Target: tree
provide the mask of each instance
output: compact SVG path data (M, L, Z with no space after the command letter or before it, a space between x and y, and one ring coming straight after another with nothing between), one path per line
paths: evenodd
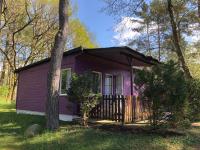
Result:
M137 72L135 80L136 84L143 88L143 90L141 94L142 98L148 105L149 110L150 114L150 121L154 127L157 127L162 119L162 121L164 120L177 127L179 123L180 123L186 118L187 114L187 109L188 95L187 84L186 79L183 72L180 68L182 68L177 64L171 61L169 62L165 64L158 64L152 67L151 70L142 70ZM171 114L171 118L166 120L163 117L165 112L169 112Z
M173 39L174 46L176 50L176 53L178 57L178 59L185 73L186 77L190 78L192 77L189 70L188 66L186 64L183 54L183 50L181 49L180 42L180 38L181 38L177 28L178 27L176 22L175 21L174 17L173 6L171 0L166 1L168 2L168 10L170 18L171 26L172 27Z
M189 45L187 48L185 53L186 57L186 61L188 65L190 71L193 78L199 80L200 78L200 60L199 62L200 54L200 45L199 45L200 43L196 43L196 44Z
M17 82L17 78L15 72L14 74L14 70L17 68L18 62L17 57L18 57L20 52L19 52L21 48L19 43L17 42L19 38L19 34L20 34L33 22L37 15L30 16L29 12L27 11L27 7L24 7L24 4L27 4L27 1L19 1L19 3L17 7L15 2L13 5L12 1L4 1L5 4L3 14L3 20L2 22L4 23L1 28L1 32L2 36L1 40L2 40L1 44L0 51L3 55L3 62L8 64L9 73L8 74L10 77L8 81L9 83L9 92L8 97L13 100L14 98L14 93ZM18 10L21 14L16 14L13 12L17 12Z
M118 1L120 0L102 0L107 4L105 10L110 14L116 16L121 19L122 15L131 19L133 23L137 20L142 20L144 23L146 19L148 23L154 25L148 27L150 31L152 30L153 32L148 32L148 34L139 34L150 39L146 42L151 44L150 49L154 50L158 50L158 55L161 55L161 48L166 51L170 58L175 52L177 60L181 65L182 69L184 70L185 74L188 78L191 78L191 75L187 65L185 62L184 51L187 44L192 41L187 41L186 38L190 36L195 27L197 32L199 30L196 26L197 23L199 23L197 4L197 1L194 2L193 0L185 1L173 0L175 1L153 0L149 1L145 0L137 0L139 1L132 0L128 1L124 0ZM138 38L132 42L138 42L138 47L134 47L140 49L146 44L143 44L145 38L141 38L141 36L137 36ZM155 29L157 23L157 33L151 29ZM158 40L154 40L157 35ZM158 56L158 58L162 58L164 56ZM161 32L162 34L162 43L161 40ZM135 32L135 28L133 25L133 29ZM149 9L143 9L147 7ZM154 41L158 41L157 44ZM170 54L168 51L170 49ZM162 25L162 28L159 26ZM145 49L148 50L148 47ZM165 58L162 60L166 60Z
M88 116L89 118L89 113L97 104L100 99L100 93L96 93L97 90L99 86L98 83L99 83L97 78L96 80L91 72L85 72L85 73L77 75L78 74L73 74L72 79L70 85L70 87L67 92L68 97L70 101L76 101L79 103L80 103L81 112L82 120L82 124L85 126L87 126Z
M199 121L200 117L200 108L199 110L200 104L200 80L198 79L192 79L194 80L190 80L188 83L188 87L189 97L190 98L189 103L189 117L191 121Z
M0 19L1 21L2 12L3 0L0 0ZM1 26L1 22L0 24Z
M58 8L56 1L49 1L43 0L39 1L25 0L13 1L15 0L7 0L3 2L2 12L0 32L1 33L0 52L0 58L2 65L2 70L0 74L0 86L6 86L9 90L8 89L7 100L15 100L15 95L17 80L18 80L17 76L14 72L15 69L22 67L48 57L50 57L50 52L54 42L54 38L58 29L58 18L57 14ZM65 46L65 51L76 46L90 46L95 45L91 35L88 31L86 27L73 15L74 11L72 6L68 7L70 19L69 17L70 22L74 22L73 24L69 24L70 31L68 41L72 41L71 47ZM71 27L72 25L80 29L75 31L75 27ZM77 36L80 32L81 36ZM75 22L72 20L77 20Z
M165 7L162 2L163 1L157 0L153 0L150 5L150 20L151 20L154 27L152 28L154 28L152 32L152 38L153 36L152 40L151 38L153 45L152 51L154 51L154 57L158 56L157 57L159 61L165 60L168 55L166 55L171 49L172 51L172 47L170 47L171 43L170 38L171 37L167 35L168 33L168 25L166 25L168 21L168 17L166 15L166 11Z
M200 0L198 0L198 15L200 19Z
M69 32L68 45L71 45L72 48L81 46L89 48L93 48L97 47L97 45L93 36L92 33L90 33L86 27L81 23L79 19L74 18L70 19L69 24Z
M67 38L68 30L68 8L69 4L68 0L60 0L59 3L59 29L55 37L55 40L54 45L52 49L51 54L50 68L48 76L48 82L47 80L48 86L48 90L46 106L46 117L47 121L46 124L48 129L51 130L55 130L59 128L59 87L60 75L61 65L63 54L63 52Z

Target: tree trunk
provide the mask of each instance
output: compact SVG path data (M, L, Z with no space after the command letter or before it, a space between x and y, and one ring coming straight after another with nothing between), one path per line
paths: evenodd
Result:
M147 21L147 38L148 42L147 40L148 44L147 42L148 48L149 56L151 56L150 43L149 29L149 21Z
M83 126L86 127L88 126L88 120L87 113L85 112L83 112L82 123Z
M69 3L68 0L60 0L59 3L59 30L56 35L54 45L51 51L51 55L50 68L48 76L48 90L46 106L46 117L47 121L46 123L47 129L52 130L52 131L58 129L59 127L59 85L60 77L61 63L63 55L63 52L65 45L67 37L68 27L68 7Z
M3 64L0 80L0 84L2 85L6 84L4 85L7 85L7 81L6 82L5 79L8 80L6 78L6 70L8 72L9 67L7 66L9 65L7 61L6 56L4 56L3 60ZM9 34L7 34L6 42L5 49L5 55L8 55L9 49ZM7 77L8 79L8 75L7 73Z
M161 48L160 44L161 46L160 39L160 23L158 19L157 21L157 27L158 31L157 29L158 35L158 59L160 62L161 58Z
M200 19L200 0L198 0L198 15Z
M168 11L170 18L171 25L172 29L173 37L173 42L175 47L176 53L178 57L179 62L187 78L190 78L188 79L192 78L192 77L189 70L188 66L186 64L182 51L180 44L180 38L179 40L177 25L174 18L173 10L173 6L171 0L167 0L168 4Z
M5 77L6 67L6 59L4 57L3 62L3 64L0 78L0 85L4 85L5 81Z
M10 100L13 101L15 100L15 94L17 82L17 79L16 74L13 73L13 80L12 78L13 81L10 93Z
M3 0L0 0L0 20L1 20L2 12ZM1 21L0 22L0 27L1 25Z
M10 71L9 77L9 81L8 88L9 86L7 97L6 99L10 101L16 100L15 99L15 91L17 83L16 73L15 75L14 71Z
M7 81L6 82L8 83L6 83L8 87L8 92L6 98L7 101L10 101L11 99L11 94L13 82L13 71L12 71L10 66L8 66L8 71L6 75L7 77Z

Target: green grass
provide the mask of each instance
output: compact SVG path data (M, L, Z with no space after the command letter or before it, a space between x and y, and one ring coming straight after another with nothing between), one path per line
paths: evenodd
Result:
M62 123L60 130L54 133L48 132L44 130L43 133L33 138L24 138L24 132L27 127L32 124L37 123L44 127L45 123L44 117L25 115L17 115L15 111L15 104L9 104L0 99L0 150L19 150L23 149L28 150L123 150L174 150L172 149L181 150L200 149L200 127L193 128L187 131L187 136L177 136L163 137L158 135L142 134L136 134L124 132L119 132L103 131L99 129L88 128L88 129L83 128L78 125L73 125L69 123Z

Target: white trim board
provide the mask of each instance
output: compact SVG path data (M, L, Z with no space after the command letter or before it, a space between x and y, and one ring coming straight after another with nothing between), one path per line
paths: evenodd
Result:
M18 114L25 114L34 115L45 116L45 113L43 112L32 111L26 110L21 110L17 109L16 112ZM59 114L59 119L62 121L71 121L75 118L80 118L77 116L73 115Z

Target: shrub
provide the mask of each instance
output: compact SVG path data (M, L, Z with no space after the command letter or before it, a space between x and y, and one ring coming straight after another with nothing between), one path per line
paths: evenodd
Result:
M199 121L200 119L200 80L195 79L191 79L193 80L188 81L188 85L189 99L189 111L188 115L191 121Z
M157 74L159 71L160 73L160 66L155 66L157 67L154 67L150 70L142 70L137 72L136 75L135 80L136 84L140 86L140 87L144 87L144 91L141 92L142 100L147 104L148 110L150 113L150 123L155 127L157 126L162 112L161 101L163 95L161 94L164 93L164 88L162 80Z
M178 122L177 127L185 129L187 129L191 127L191 123L189 119L185 118L187 119L181 120L183 121Z
M88 116L89 118L89 113L97 104L100 99L100 94L98 93L93 92L98 90L95 89L98 88L98 81L94 81L94 80L93 76L91 72L85 72L85 73L77 75L78 74L74 74L73 73L71 82L70 87L67 91L68 96L70 101L76 101L80 103L81 114L82 118L82 122L84 126L87 126Z
M187 88L187 83L182 70L181 70L179 65L171 61L165 64L158 64L154 66L149 70L143 70L136 73L136 82L140 87L144 86L144 91L140 94L142 95L142 99L145 100L149 107L150 113L150 120L151 124L155 127L160 123L160 120L164 120L162 114L166 112L170 112L171 116L170 120L166 120L169 122L173 123L173 125L177 125L180 122L185 119L187 110L187 99L188 95Z

